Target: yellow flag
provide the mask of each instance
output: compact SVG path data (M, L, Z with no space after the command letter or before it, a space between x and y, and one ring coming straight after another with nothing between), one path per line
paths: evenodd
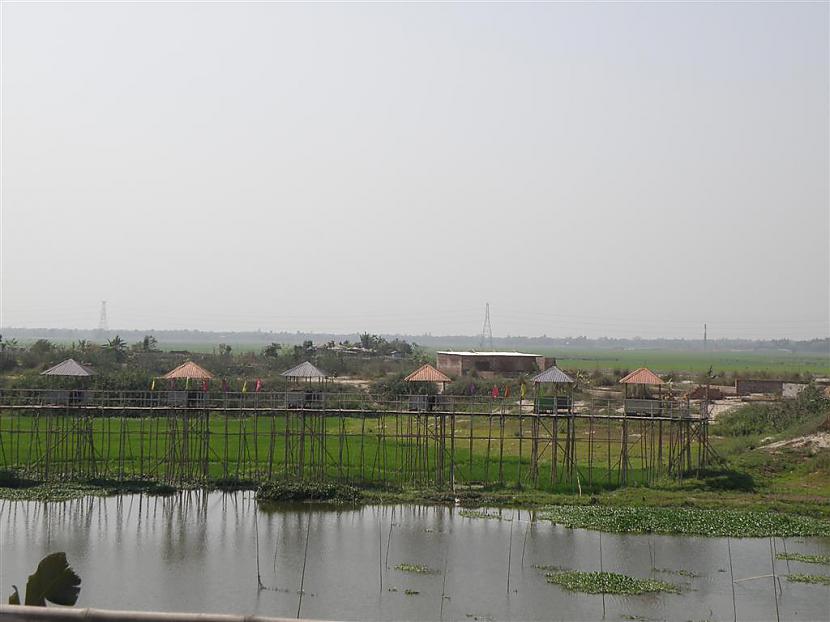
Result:
M247 382L246 380L243 384L242 391L243 393L247 393Z
M153 391L155 390L155 386L156 380L157 379L153 378L151 384L150 390Z
M527 389L526 384L522 382L520 391L521 393L521 398L524 399L526 395Z

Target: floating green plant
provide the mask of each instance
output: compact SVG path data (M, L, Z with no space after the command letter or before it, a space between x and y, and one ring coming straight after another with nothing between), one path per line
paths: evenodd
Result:
M534 564L533 567L539 570L547 572L561 572L569 569L562 567L553 565L541 564Z
M400 571L412 573L423 574L436 574L439 572L424 565L416 564L406 563L402 563L395 566L395 569Z
M796 574L787 575L787 581L794 582L823 585L830 587L830 576L822 575Z
M769 512L725 510L705 510L692 508L644 507L577 506L564 505L547 507L541 513L542 518L570 528L582 528L609 532L628 533L654 533L695 535L719 537L759 537L830 536L830 521L804 516Z
M816 555L797 553L778 553L776 556L777 559L782 560L797 561L806 563L830 565L830 556L822 555Z
M594 594L609 594L632 595L661 592L680 593L678 586L667 582L651 579L643 579L615 573L601 572L564 571L544 574L547 582L561 586L570 591Z
M415 595L419 594L420 592L416 590L410 589L406 589L404 592L404 594L408 596Z

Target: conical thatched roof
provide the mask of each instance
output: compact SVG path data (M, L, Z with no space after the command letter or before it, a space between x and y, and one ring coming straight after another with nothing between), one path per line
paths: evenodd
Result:
M539 374L532 379L532 383L574 384L574 380L564 372L556 366L554 365Z
M281 374L283 377L297 379L324 379L328 377L326 373L319 369L309 362L306 361L286 371Z
M630 373L620 380L619 383L624 384L657 385L665 384L663 380L653 372L647 368L640 368Z
M446 383L451 382L450 378L430 364L425 364L407 376L404 380L407 382L423 382Z
M81 364L70 358L42 372L41 375L52 376L86 377L94 375L95 371L91 368Z
M165 379L179 379L183 378L198 379L212 379L213 375L209 372L197 364L191 361L187 361L169 372L162 377Z

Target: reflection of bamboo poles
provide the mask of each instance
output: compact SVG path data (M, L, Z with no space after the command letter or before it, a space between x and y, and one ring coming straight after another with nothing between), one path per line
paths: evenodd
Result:
M773 591L775 600L776 614L776 620L780 622L780 616L778 598L778 589L777 580L775 572L775 562L773 548L773 544L772 537L769 538L769 543L771 566L771 572L773 587Z
M509 532L509 545L508 549L507 572L507 592L509 596L510 590L510 572L511 568L512 546L512 536L513 526L515 522L515 511L514 509Z
M301 613L301 609L304 591L304 579L307 560L308 547L310 531L310 524L311 516L308 516L307 529L304 552L303 564L302 569L297 614L297 618L299 618Z
M382 537L383 535L382 522L378 520L378 541L379 545L378 554L379 580L379 591L382 592L383 588L383 541Z
M603 553L602 542L602 532L603 531L599 530L599 550L600 568L600 572L603 573L604 571ZM602 594L603 620L606 615L605 591L603 589Z
M443 621L443 617L444 601L446 597L446 581L449 555L445 552L443 570L441 599L439 619L441 621Z
M395 506L393 506L391 515L390 520L389 530L387 540L385 560L385 567L387 570L389 569L388 562L389 553L394 522L395 512Z
M733 622L737 622L736 598L735 595L735 583L731 550L731 539L727 536L728 557L729 561L730 577L730 582L732 599L733 611Z
M255 542L256 546L256 564L257 576L258 590L264 589L264 586L261 580L260 564L259 543L258 516L258 507L255 503L254 512Z

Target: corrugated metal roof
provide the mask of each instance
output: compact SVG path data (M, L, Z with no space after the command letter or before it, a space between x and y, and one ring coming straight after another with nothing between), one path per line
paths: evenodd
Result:
M44 371L39 375L57 376L87 377L95 374L95 371L91 368L81 364L71 358L70 358Z
M281 376L289 378L305 378L309 379L320 378L328 378L327 374L319 369L309 362L306 361L282 373Z
M446 375L431 365L429 364L424 364L405 378L405 381L410 382L431 382L442 383L451 382L451 379Z
M488 357L497 356L539 357L543 355L517 352L497 351L437 351L438 354L470 356Z
M162 377L165 379L177 379L181 378L202 379L212 379L213 375L209 372L197 364L191 361L187 361L169 372Z
M554 365L536 376L531 381L535 383L545 383L568 384L574 383L573 379L560 369Z
M661 385L665 382L650 370L646 368L640 368L627 375L618 382L624 384Z

